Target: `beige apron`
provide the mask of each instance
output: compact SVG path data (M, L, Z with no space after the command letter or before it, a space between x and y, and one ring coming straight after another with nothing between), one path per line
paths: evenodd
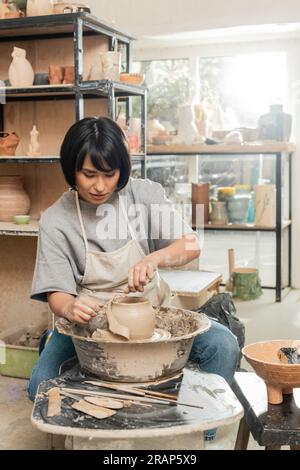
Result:
M86 251L86 262L84 275L81 283L77 288L78 294L82 293L95 296L103 303L107 302L115 295L119 293L123 293L124 288L128 285L128 270L146 256L137 240L134 232L128 218L122 198L119 197L119 204L131 236L131 240L123 247L112 252L106 252L90 250L89 247L80 206L78 193L76 190L75 194L77 211ZM137 293L137 295L145 296L151 301L153 305L162 305L167 306L170 302L170 289L168 285L159 275L157 270L153 279L145 287L143 293Z

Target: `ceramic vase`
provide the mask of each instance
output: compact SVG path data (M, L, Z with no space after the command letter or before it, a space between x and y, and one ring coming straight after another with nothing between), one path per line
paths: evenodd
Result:
M64 69L62 66L58 66L51 64L49 66L49 81L51 85L60 84L62 84L64 77Z
M255 203L254 201L255 209L255 216L254 223L256 226L275 227L276 223L276 190L275 185L271 184L264 185L254 185L254 193Z
M211 223L214 225L226 225L227 223L227 215L226 202L213 201L212 204L212 210L210 216Z
M74 84L75 82L75 67L73 66L65 66L65 68L63 84Z
M155 326L155 311L151 305L149 300L143 297L132 297L121 297L114 300L111 305L112 314L119 324L128 328L130 333L130 340L141 340L151 338L154 332Z
M229 223L240 224L244 224L248 222L248 218L250 199L250 195L244 194L236 194L235 196L229 199L227 203L228 219Z
M9 222L13 221L14 216L19 215L24 215L28 214L30 207L30 201L29 197L25 191L23 187L23 183L22 176L0 176L0 221Z
M24 88L33 86L34 81L34 72L32 66L26 58L26 50L16 47L14 47L12 55L13 59L8 72L10 84L14 87L24 87Z
M53 13L53 5L51 0L27 0L27 4L26 13L27 16L34 16L49 15Z
M209 219L209 199L210 185L209 183L201 184L194 184L193 182L192 187L192 224L197 226L201 226L208 223Z
M260 117L258 122L259 134L259 140L265 140L289 141L291 133L292 127L292 116L283 112L283 106L280 104L274 104L270 106L269 113L264 115Z

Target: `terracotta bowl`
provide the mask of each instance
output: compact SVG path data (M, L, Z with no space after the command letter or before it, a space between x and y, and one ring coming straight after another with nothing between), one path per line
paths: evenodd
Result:
M285 347L290 347L297 348L300 352L300 340L276 340L272 341L269 341L251 344L243 348L242 353L258 375L265 381L267 388L268 402L272 404L280 404L283 400L283 394L289 394L293 393L293 388L297 388L300 387L300 364L287 364L281 363L277 355L280 348Z
M121 73L120 76L120 81L122 81L135 85L140 85L144 82L145 78L145 75L140 73Z

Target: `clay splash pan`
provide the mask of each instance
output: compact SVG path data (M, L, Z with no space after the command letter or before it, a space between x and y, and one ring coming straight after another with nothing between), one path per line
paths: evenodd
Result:
M71 337L75 347L81 369L103 380L131 383L138 382L147 382L171 376L182 370L186 366L195 337L204 333L210 328L211 322L204 314L181 309L161 307L156 310L156 332L161 331L166 332L157 339L125 341L113 338L109 341L92 337L95 331L107 330L108 325L104 306L96 321L86 327L72 324L65 319L59 319L56 323L56 328L58 332Z
M133 344L150 343L163 341L177 341L180 339L186 339L193 338L199 334L203 333L210 328L211 323L206 315L187 310L170 307L158 307L156 310L156 322L154 334L151 338L140 340L127 340L117 335L111 333L108 329L108 325L105 306L99 312L98 316L91 321L87 326L83 326L72 323L65 319L59 319L56 323L56 328L58 332L75 338L88 341Z

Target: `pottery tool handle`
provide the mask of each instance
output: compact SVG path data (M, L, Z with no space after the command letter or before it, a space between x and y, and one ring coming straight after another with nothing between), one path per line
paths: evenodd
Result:
M230 278L235 267L235 253L234 249L230 249L228 250L228 254L229 272L229 278Z

